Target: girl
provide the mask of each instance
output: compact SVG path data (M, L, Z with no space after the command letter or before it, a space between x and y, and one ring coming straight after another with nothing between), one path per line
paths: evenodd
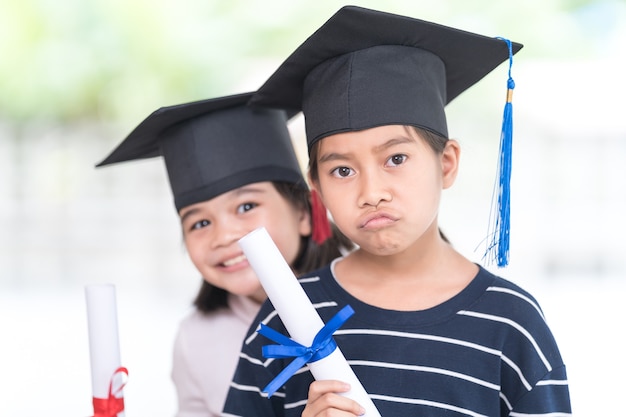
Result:
M506 42L410 18L354 7L343 8L299 47L254 96L253 104L303 110L306 119L310 179L340 230L355 243L359 249L302 279L302 286L325 322L348 303L356 313L334 334L337 343L382 416L563 416L571 414L565 367L555 341L534 298L524 290L469 261L439 235L437 219L442 190L452 186L459 169L460 144L448 138L444 105L510 57ZM356 416L364 412L360 405L342 394L350 389L341 381L313 381L310 372L298 371L269 400L260 392L291 360L262 361L261 347L269 342L261 336L247 339L225 407L225 414L243 416ZM286 334L270 303L266 303L255 320ZM522 47L512 43L511 53Z
M215 416L220 414L244 335L266 296L258 280L237 244L238 239L260 226L265 226L296 273L302 273L320 267L340 255L340 249L350 250L351 244L336 231L331 237L324 214L314 224L309 191L301 173L286 125L286 117L284 111L248 108L245 104L251 96L247 93L174 106L159 109L142 122L99 166L130 160L160 155L164 157L176 208L180 217L184 241L191 260L204 279L194 303L196 309L181 322L174 346L172 377L178 392L178 417Z

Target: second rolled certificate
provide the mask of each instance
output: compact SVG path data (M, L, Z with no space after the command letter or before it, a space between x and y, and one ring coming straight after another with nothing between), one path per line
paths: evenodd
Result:
M93 399L95 417L108 416L125 417L122 387L126 384L122 381L127 371L121 365L115 287L109 283L100 285L89 285L85 287L87 310L89 344L91 368Z
M316 335L324 326L323 322L282 255L267 232L265 228L259 228L240 239L239 244L262 284L268 296L293 340L304 346L311 346ZM359 403L366 410L365 417L381 417L379 413L338 347L331 354L319 360L308 364L314 378L318 380L334 379L350 384L351 390L343 394Z

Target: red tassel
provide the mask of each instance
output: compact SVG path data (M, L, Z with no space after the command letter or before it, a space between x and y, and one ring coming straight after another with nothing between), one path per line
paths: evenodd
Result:
M327 215L327 211L315 189L311 191L312 231L312 239L319 245L323 244L326 240L332 236L331 227Z

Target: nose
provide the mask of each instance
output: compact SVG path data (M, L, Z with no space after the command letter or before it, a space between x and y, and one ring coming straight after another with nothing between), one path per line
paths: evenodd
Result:
M384 173L373 169L361 172L359 185L360 191L358 201L359 207L368 207L366 206L376 207L383 202L389 202L392 200L392 196L389 179L385 178Z
M232 219L221 219L219 220L215 220L213 226L213 232L211 238L211 247L215 249L216 248L229 246L236 242L247 233L240 223Z

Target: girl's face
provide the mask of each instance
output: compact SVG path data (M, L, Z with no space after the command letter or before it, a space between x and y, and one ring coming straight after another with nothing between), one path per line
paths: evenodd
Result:
M360 131L343 133L328 136L320 141L317 156L318 180L313 183L340 230L364 250L372 254L384 256L398 254L412 249L425 250L430 240L438 237L437 217L442 189L452 186L458 167L459 147L456 141L448 140L442 153L435 153L413 128L399 125L388 125Z
M307 209L297 209L283 197L279 193L271 182L259 182L241 187L222 194L210 200L194 204L181 209L179 213L181 220L186 248L194 265L208 283L234 294L247 296L260 302L267 298L257 277L245 257L237 242L246 234L261 226L265 227L283 256L291 266L299 253L301 236L308 236L311 232L310 217Z

